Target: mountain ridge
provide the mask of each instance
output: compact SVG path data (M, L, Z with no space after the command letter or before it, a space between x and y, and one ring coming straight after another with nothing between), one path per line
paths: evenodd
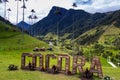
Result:
M113 24L118 27L119 27L120 23L119 25L119 21L120 19L118 18L120 15L120 10L104 13L98 13L92 14L87 12L83 10L79 10L69 9L69 10L62 8L59 7L59 9L60 10L62 15L56 15L55 12L56 8L58 8L58 7L54 6L50 11L48 15L37 23L32 26L31 28L33 28L34 25L35 35L45 35L49 33L50 32L54 33L52 34L57 34L57 25L59 29L59 34L60 36L64 36L65 33L71 33L71 35L69 35L69 38L73 37L72 36L73 28L74 26L75 38L76 38L80 35L89 30L95 27L98 27L104 25L108 25Z

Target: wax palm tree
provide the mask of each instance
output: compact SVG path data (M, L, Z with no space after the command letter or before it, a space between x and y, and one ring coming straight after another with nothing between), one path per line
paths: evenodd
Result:
M24 2L22 7L23 9L23 19L21 20L25 21L24 20L25 11L26 7Z
M32 25L34 22L34 16L35 10L33 9L31 10L32 16Z
M23 2L23 6L20 8L23 8L23 22L24 20L24 16L26 7L25 2L25 1L29 1L27 0L22 0Z
M74 29L75 25L73 25L72 36L72 49L74 53ZM73 9L78 6L75 4L77 3L73 3L72 5ZM73 13L73 23L75 20L74 14Z
M35 15L34 14L33 19L34 23L36 23L36 20L39 18ZM35 24L33 27L33 37L35 34L35 30L34 32Z
M29 20L29 24L31 24L32 15L29 15L28 18Z
M3 2L3 0L0 0L0 4L4 3Z
M73 3L72 8L73 6L73 9L78 6L75 4L77 3ZM72 38L74 41L74 24L73 27L73 34ZM73 16L73 22L74 20L74 14Z
M78 6L77 5L76 3L73 3L72 7L73 5L73 8Z
M29 24L31 24L32 16L33 15L29 15L28 17L29 21ZM32 35L31 32L32 34L31 27L30 29L29 34Z
M4 4L4 17L6 20L6 6L7 2L10 2L7 0L2 0Z
M60 13L60 8L58 7L56 7L56 9L54 13L58 15L62 15L61 11Z
M26 9L25 1L29 1L27 0L22 0L23 2L23 6L20 8L23 8L23 17L22 21L24 22L25 9ZM24 30L22 28L22 40L24 44Z
M9 20L11 9L10 8L7 9L8 13L8 22Z
M34 9L31 10L32 14L32 16L35 12L35 10Z
M16 20L16 24L18 24L18 20L19 10L19 2L23 0L15 0L17 3L17 11Z
M35 14L33 17L34 21L35 24L36 22L36 21L38 18Z
M57 24L57 37L58 35L57 42L57 46L59 46L59 21ZM55 12L54 12L57 16L62 15L60 11L60 9L61 8L57 7L56 8Z

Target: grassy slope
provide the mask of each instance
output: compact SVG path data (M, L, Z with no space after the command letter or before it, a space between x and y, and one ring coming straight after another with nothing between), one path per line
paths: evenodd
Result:
M47 74L37 71L33 72L27 71L18 70L20 71L8 71L7 68L9 64L14 64L18 66L20 70L21 60L21 54L24 52L32 52L33 54L32 49L37 46L38 47L49 47L46 43L33 38L25 34L24 35L24 45L22 41L22 36L21 32L20 32L16 29L18 31L14 32L12 31L16 28L14 28L1 22L0 23L0 80L39 80L37 79L42 80L54 80L52 79L59 80L78 80L78 78L74 76L70 77L71 76L66 76L62 74L57 75ZM58 53L61 51L56 51L52 52L49 51L45 52L42 54L51 53ZM5 29L6 27L10 29L6 31ZM53 65L55 61L53 61L51 65ZM30 60L29 58L28 60Z
M108 26L103 26L99 27L100 31L102 29L106 31L100 36L100 37L98 41L101 43L102 43L106 40L105 39L107 35L109 37L107 38L114 39L116 38L112 36L119 35L120 33L120 28L118 28L113 25L106 25ZM90 35L95 34L96 30L96 28L94 28L84 33L77 38L76 39L76 40L83 36L87 35L85 34Z
M24 40L24 45L21 40L22 36L20 32L12 32L13 28L0 22L0 50L1 48L0 55L0 80L39 80L37 79L42 80L54 80L52 79L59 80L78 80L80 79L76 77L78 76L66 76L62 74L56 75L48 74L42 73L44 72L34 71L33 72L27 71L21 71L23 70L15 71L8 71L7 68L9 64L14 64L19 66L20 69L21 61L21 54L24 52L32 52L32 49L36 46L42 47L43 45L47 47L49 46L45 43L41 41L35 39L27 35L25 35ZM114 69L108 66L109 65L103 65L107 63L102 59L103 60L102 62L104 75L109 75L115 78L115 80L119 80L120 79L119 74L120 69ZM43 54L50 53L63 53L62 51L58 51L50 52L46 51L48 52L42 52ZM10 30L5 32L4 27L6 27L6 26L10 28ZM51 65L55 63L57 61L52 61ZM90 66L89 65L87 62L86 67Z
M14 49L12 50L19 49L24 49L36 47L43 47L44 44L44 47L47 47L47 44L46 43L33 38L34 37L27 36L29 35L24 34L24 38L23 37L21 32L16 29L17 31L16 32L12 31L16 28L10 27L10 26L5 24L1 22L0 23L0 50L10 50ZM5 30L6 27L10 29L9 30ZM24 41L22 40L24 39Z
M120 34L120 28L115 27L114 25L109 25L111 26L105 26L104 31L105 29L105 31L101 37L100 36L99 42L102 43L104 42L108 35L108 39L111 39L108 41L113 41L115 38L116 37Z

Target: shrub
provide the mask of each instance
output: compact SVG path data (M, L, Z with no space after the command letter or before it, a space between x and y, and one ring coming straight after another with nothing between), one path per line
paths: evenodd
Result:
M106 76L105 75L104 80L110 80L112 79L108 76Z
M12 71L13 70L18 70L18 66L14 65L15 64L11 64L8 66L8 70Z

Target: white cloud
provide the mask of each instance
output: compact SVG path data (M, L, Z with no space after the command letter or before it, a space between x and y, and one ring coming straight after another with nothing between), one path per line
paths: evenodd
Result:
M42 19L43 17L47 16L47 15L52 7L53 6L58 6L63 7L67 9L69 9L73 7L71 6L73 2L79 1L80 2L80 0L28 0L26 3L27 9L25 11L25 21L28 21L27 17L31 14L31 12L30 14L31 9L35 9L37 15L39 19L38 20ZM89 4L89 2L84 4L79 4L77 8L75 9L85 9L83 10L87 11L91 13L100 12L106 12L120 9L120 0L81 0L81 1L85 1L85 2L89 1L93 1ZM9 0L9 4L8 2L7 7L8 9L9 7L13 10L12 11L10 15L10 19L12 23L15 23L16 21L16 4L15 0ZM20 2L19 7L19 21L23 20L22 19L22 12L21 5L22 7L22 2ZM3 16L3 13L4 9L3 11L4 5L2 4L0 4L0 15Z

